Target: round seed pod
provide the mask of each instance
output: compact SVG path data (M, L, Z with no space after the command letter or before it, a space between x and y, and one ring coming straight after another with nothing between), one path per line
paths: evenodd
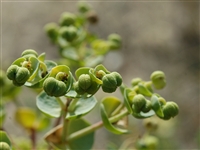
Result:
M116 72L112 72L111 75L114 76L117 82L117 86L120 86L122 83L122 78L120 74Z
M59 21L60 26L69 26L74 24L76 20L76 15L73 14L68 12L64 12L61 16L60 20Z
M137 95L135 95L132 101L132 108L137 112L135 113L139 113L141 110L142 112L142 110L145 106L146 105L146 101L147 101L143 95L139 94Z
M28 69L23 67L19 67L19 69L18 69L15 77L15 81L18 83L24 83L29 79L30 75L30 73Z
M78 81L73 84L74 89L79 95L83 95L85 93L85 89L84 91L83 89L79 87Z
M71 42L76 39L77 35L77 28L73 26L68 26L70 27L64 27L60 28L59 32L61 36L69 42Z
M163 111L164 117L163 118L164 120L168 120L172 117L176 117L174 116L178 115L179 111L179 109L178 105L174 102L168 102L164 105L163 106Z
M16 74L19 68L17 65L11 65L7 70L6 74L8 78L8 79L13 80L15 80Z
M165 87L166 85L165 74L161 71L156 71L152 73L150 79L151 77L151 80L153 84L156 89L161 89Z
M5 142L0 142L0 150L11 150L10 146Z
M43 86L44 90L49 96L53 96L58 97L62 96L66 94L67 87L65 83L62 81L56 80L56 79L52 77L49 77L44 81Z
M79 87L83 89L83 90L87 90L92 84L92 81L90 75L86 74L82 74L82 76L81 74L78 80L78 83Z
M119 49L121 45L121 41L122 41L120 36L117 34L110 34L108 37L108 41L110 45L110 49Z
M135 78L131 80L131 84L133 87L137 85L139 85L137 84L143 80L140 78Z
M95 94L99 88L99 85L95 82L94 81L90 84L92 85L85 91L89 94Z
M141 111L145 113L150 111L152 107L151 102L148 100L146 100L146 104L145 105L142 109L143 110Z
M55 42L57 40L59 27L58 26L56 23L49 23L45 25L44 29L47 34L52 41Z

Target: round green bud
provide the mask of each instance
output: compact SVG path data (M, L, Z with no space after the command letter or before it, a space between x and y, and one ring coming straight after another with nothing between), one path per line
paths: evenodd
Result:
M151 77L151 80L153 84L156 89L161 89L165 87L166 86L165 75L162 71L156 71L152 73L150 79Z
M90 75L86 74L82 74L81 76L80 74L78 81L79 87L83 89L84 90L86 90L91 86L92 82Z
M163 118L164 120L168 120L172 117L176 117L174 116L178 115L179 111L179 109L178 105L174 102L168 102L164 105L163 106L163 111L164 117Z
M30 75L30 73L28 69L23 67L19 67L19 69L18 69L15 77L15 81L18 83L24 83L29 79Z
M11 150L10 146L5 142L0 142L0 150Z
M111 34L108 36L108 40L110 47L110 49L119 49L121 45L121 37L117 34Z
M89 94L95 94L99 88L99 86L96 82L92 82L91 86L85 91Z
M17 65L11 65L7 70L6 74L8 78L8 79L13 80L15 80L16 74L19 68Z
M70 27L61 27L59 31L59 32L63 38L70 42L71 42L76 39L77 35L77 28L73 26L68 26Z
M35 50L29 49L25 50L24 50L21 55L23 57L27 58L31 56L32 57L38 57L38 54Z
M122 83L122 78L120 74L116 72L112 72L111 75L114 76L117 82L117 86L120 86Z
M131 80L131 84L133 87L137 85L139 85L137 84L143 80L140 78L135 78Z
M117 86L117 81L115 77L116 76L114 76L111 74L107 74L105 75L104 75L102 79L103 85L104 86L110 88L116 88Z
M73 84L74 89L79 95L83 95L85 93L85 89L84 91L83 89L79 87L78 81Z
M56 40L57 40L59 27L58 26L56 23L49 23L45 25L44 29L47 34L54 43Z
M149 91L153 93L152 84L152 82L150 80L149 82L145 82L144 85Z
M166 100L162 97L158 97L158 99L161 105L165 105L166 104Z
M76 20L76 15L73 14L68 12L64 12L61 16L60 20L59 21L60 26L69 26L74 24Z
M147 101L143 95L139 94L135 96L134 97L132 101L132 105L133 103L132 108L137 112L135 113L139 113L141 110L142 112L142 110L145 106Z
M147 113L145 112L149 112L152 108L151 102L148 100L146 100L146 104L145 105L142 109L142 112Z
M136 144L138 144L136 146L138 150L156 150L158 146L158 139L156 137L152 136L147 136L143 137L143 138L138 140Z
M108 87L104 85L102 85L102 90L107 93L111 93L116 91L117 87Z
M43 86L44 90L48 95L58 97L62 96L66 94L67 87L65 83L62 81L60 81L52 77L49 77L44 81Z
M88 4L81 2L79 3L78 4L78 8L79 12L84 13L88 12L90 10L90 6Z

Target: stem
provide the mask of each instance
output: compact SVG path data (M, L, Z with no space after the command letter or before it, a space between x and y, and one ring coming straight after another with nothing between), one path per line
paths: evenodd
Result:
M68 138L67 141L72 141L83 136L92 132L96 130L97 129L101 128L103 126L103 122L101 121L99 122L98 122L90 126L76 132L71 134ZM110 122L113 123L119 120L125 116L127 116L129 114L128 110L126 110L117 115L110 118L109 119Z
M79 98L76 98L72 100L69 106L68 111L73 111L75 108L77 101L78 103Z
M32 150L36 150L36 130L32 128L30 130L31 133L29 134L31 134L30 137L32 144Z

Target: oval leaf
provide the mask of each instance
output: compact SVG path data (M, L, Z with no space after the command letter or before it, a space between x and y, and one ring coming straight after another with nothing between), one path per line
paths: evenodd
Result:
M77 101L76 105L75 105L73 110L69 112L68 113L66 117L66 119L73 119L78 118L87 114L88 113L96 106L97 102L96 98L93 95L92 97L86 98L82 97ZM70 105L69 108L70 110Z
M155 95L156 94L152 95L151 99L152 109L155 111L156 115L157 115L162 118L163 116L164 118L164 116L161 105L159 101L157 96Z
M124 103L126 107L130 114L134 113L133 112L132 108L129 101L130 101L128 95L129 92L131 92L131 90L127 88L125 89L124 90Z
M0 129L0 135L1 139L0 137L0 142L4 142L7 143L11 148L11 145L12 147L11 142L6 132L5 131L1 131Z
M59 118L57 117L59 117L61 112L61 108L59 103L55 97L48 96L44 91L42 92L37 96L36 100L36 104L39 110L40 110L45 114L51 117Z
M118 128L112 125L110 121L109 120L108 116L107 116L105 108L103 104L100 105L101 111L101 115L103 123L106 129L115 134L121 134L128 133L128 130Z

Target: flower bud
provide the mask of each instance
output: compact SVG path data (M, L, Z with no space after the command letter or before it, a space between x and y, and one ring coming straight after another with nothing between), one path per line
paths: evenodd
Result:
M66 93L67 88L66 84L62 81L60 81L52 77L49 77L44 81L43 86L44 90L48 95L57 97L65 95Z
M18 83L24 83L29 79L30 75L30 73L28 69L23 67L19 67L18 71L17 72L15 77L15 81Z
M92 82L90 75L86 74L82 74L82 76L81 74L78 80L79 87L83 89L84 90L86 90L91 86Z
M121 45L121 37L117 34L111 34L108 36L108 40L110 44L110 48L113 49L119 49Z
M143 110L141 111L145 113L150 111L152 107L151 102L148 100L146 100L146 104L145 105L142 109Z
M83 95L85 92L81 87L80 89L78 82L75 82L73 85L74 89L79 95Z
M0 150L11 150L10 146L5 142L0 142Z
M117 86L120 86L122 83L122 78L120 74L116 72L112 72L111 75L114 76L117 82Z
M21 55L21 56L26 58L31 57L38 57L38 54L35 50L29 49L25 50L24 50Z
M136 111L134 112L139 113L143 108L143 106L144 108L146 104L146 100L144 96L140 94L139 94L135 96L134 97L132 101L132 105L133 103L132 108Z
M142 138L137 141L136 146L138 150L156 150L158 146L158 139L156 137L152 136L146 136Z
M59 32L63 38L70 42L72 42L74 39L75 41L75 39L77 36L77 30L74 26L70 26L68 27L64 27L60 28Z
M11 65L7 70L6 74L7 74L8 79L13 80L15 80L16 74L19 68L17 65Z
M57 24L55 23L47 23L49 24L45 25L44 30L45 28L45 31L51 40L54 42L57 40L58 34L58 28L59 28Z
M103 76L102 81L103 82L102 87L103 91L106 92L111 93L115 91L117 87L117 81L115 77L116 76L114 76L111 74L107 74Z
M68 12L64 12L61 16L59 23L61 26L69 26L74 24L76 19L76 16L73 14Z
M135 78L131 80L131 84L133 87L137 85L139 85L137 84L143 80L140 78Z
M179 109L178 105L174 102L168 102L164 105L163 106L163 111L164 117L163 118L164 120L168 120L172 117L176 117L174 116L178 115L179 111Z
M162 71L156 71L152 73L150 79L151 77L151 80L153 84L156 89L161 89L165 87L166 86L165 75Z
M88 4L81 2L79 3L78 4L78 8L79 12L84 13L88 12L90 10L90 6Z
M91 86L88 88L86 92L89 94L95 94L99 88L99 86L96 82L92 82Z

